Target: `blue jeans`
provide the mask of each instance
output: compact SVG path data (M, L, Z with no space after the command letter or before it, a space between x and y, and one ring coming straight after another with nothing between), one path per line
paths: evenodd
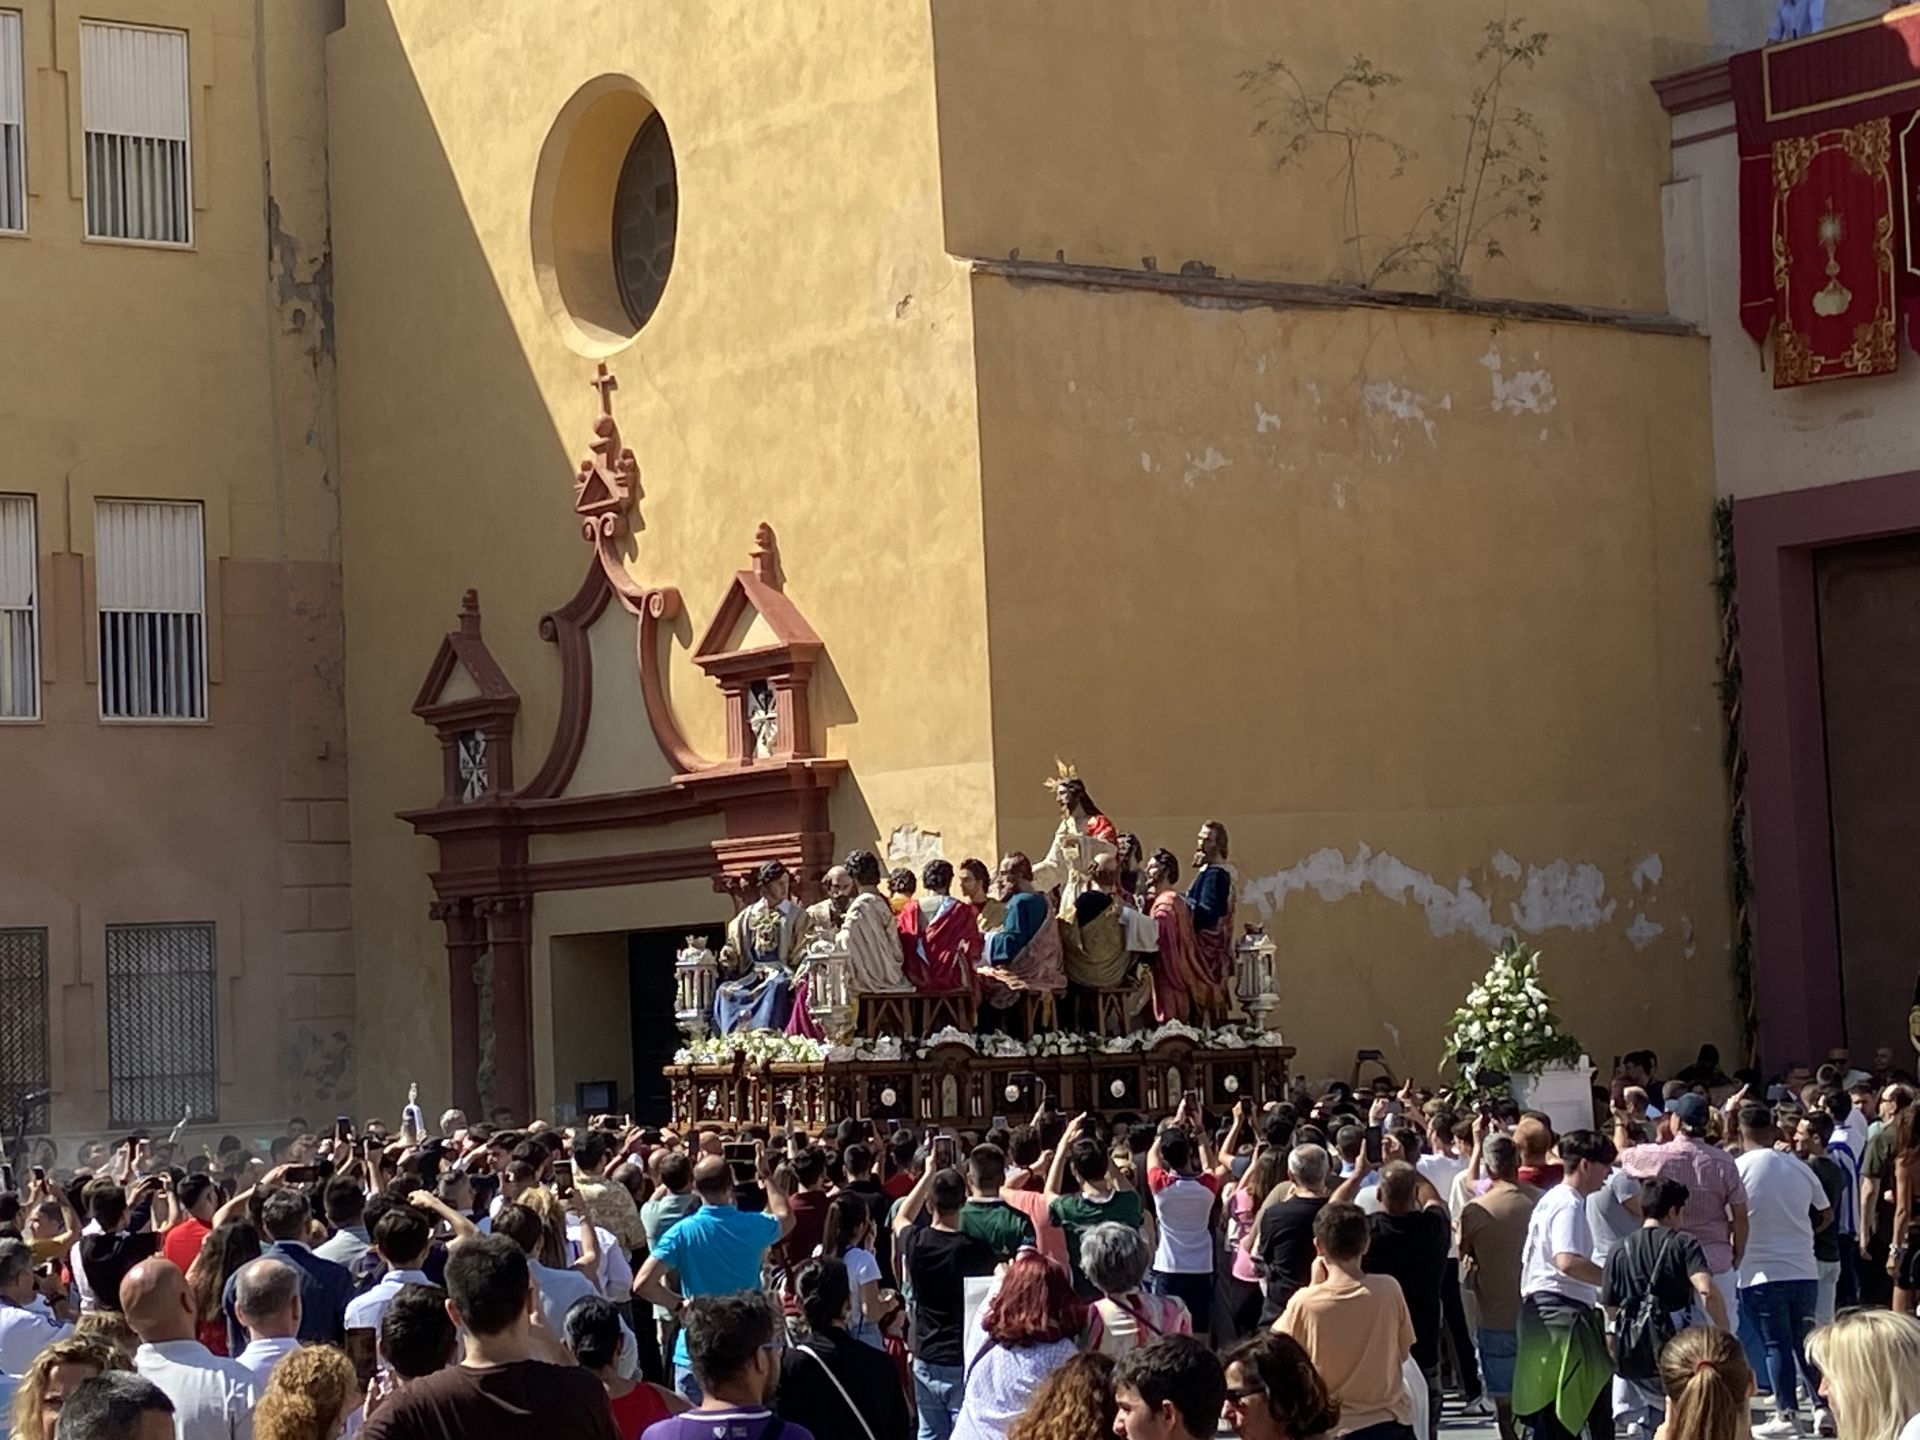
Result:
M1795 1374L1804 1378L1810 1399L1816 1404L1820 1377L1806 1356L1804 1340L1814 1327L1819 1288L1816 1279L1763 1283L1744 1288L1742 1312L1752 1309L1762 1344L1776 1412L1790 1413L1796 1405Z
M689 1366L676 1364L674 1368L674 1389L696 1407L700 1404L703 1393Z
M911 1365L918 1416L918 1440L949 1440L962 1405L965 1371L963 1366L930 1364L916 1358Z
M1483 1328L1477 1331L1478 1352L1487 1395L1497 1400L1509 1400L1512 1395L1517 1355L1517 1332L1513 1330L1491 1330Z

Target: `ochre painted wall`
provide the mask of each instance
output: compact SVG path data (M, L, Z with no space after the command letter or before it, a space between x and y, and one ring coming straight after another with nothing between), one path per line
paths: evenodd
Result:
M606 357L620 384L615 409L643 473L636 574L681 588L688 614L672 638L671 690L687 734L711 754L721 747L719 692L684 659L765 520L778 532L789 594L828 643L828 663L815 685L829 750L854 762L831 812L843 848L936 812L957 847L991 849L992 808L976 431L967 283L942 246L930 22L924 6L897 3L850 12L808 5L596 1L569 5L564 25L542 4L355 3L329 48L350 635L359 964L369 1093L399 1093L411 1065L425 1078L447 1071L444 939L426 915L434 851L392 816L438 796L439 751L408 705L465 586L478 584L489 645L524 696L515 765L524 779L540 761L557 712L559 663L535 623L573 593L588 562L568 487L594 412L591 365L547 313L532 264L531 203L543 140L570 96L607 72L628 76L658 105L676 150L680 203L677 255L660 307L634 343ZM631 666L597 676L594 724L645 733ZM610 907L606 928L711 919L712 891L700 914L658 913L636 896Z
M54 1132L102 1133L109 1123L105 927L112 923L215 922L220 1130L278 1132L290 1109L314 1115L351 1102L353 1012L338 524L328 306L323 41L335 4L257 7L251 0L117 0L106 6L15 0L23 19L29 233L0 240L0 425L7 452L0 490L35 496L41 582L42 720L0 728L0 926L47 927ZM93 502L100 497L202 501L208 562L209 718L205 723L102 723L93 669ZM185 29L193 100L193 245L168 249L84 239L78 38L80 17ZM63 1137L60 1166L76 1158Z
M1316 141L1296 167L1276 171L1284 137L1253 132L1268 107L1240 78L1274 58L1285 60L1309 92L1329 89L1357 54L1398 77L1358 123L1409 153L1365 143L1357 195L1368 256L1405 235L1423 207L1460 178L1465 113L1487 68L1474 60L1488 23L1503 13L1550 38L1538 67L1513 71L1502 104L1532 112L1547 140L1546 199L1539 235L1502 228L1506 258L1468 260L1473 292L1664 311L1665 301L1657 184L1666 164L1666 123L1649 78L1705 59L1703 0L1539 0L1509 7L1468 0L1352 0L1333 6L1215 0L932 0L940 108L947 247L957 255L1025 258L1140 269L1148 257L1166 273L1196 261L1227 275L1314 282L1357 279L1343 212L1337 141ZM1387 287L1425 288L1425 272L1386 278Z
M1268 917L1284 963L1282 1026L1313 1073L1345 1072L1356 1047L1380 1047L1397 1068L1433 1073L1442 1024L1506 926L1517 925L1547 951L1547 974L1578 1034L1600 1061L1644 1043L1675 1052L1729 1033L1724 837L1711 594L1711 463L1702 342L1585 326L1489 325L1462 317L1237 308L981 278L975 284L996 760L1003 779L1038 781L1057 753L1072 757L1115 823L1186 860L1203 817L1226 821L1243 882L1242 919ZM1039 784L1001 784L1005 843L1043 847L1051 822Z

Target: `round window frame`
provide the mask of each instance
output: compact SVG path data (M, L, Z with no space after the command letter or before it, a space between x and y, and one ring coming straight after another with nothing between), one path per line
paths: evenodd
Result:
M671 129L648 93L630 76L609 72L581 85L560 109L542 142L534 175L529 218L529 239L535 282L542 303L568 348L589 359L605 359L630 346L643 327L629 311L620 274L614 227L620 181L643 130L656 118L674 174L674 245L645 324L656 323L671 286L671 268L677 249L680 198L678 160L673 150Z

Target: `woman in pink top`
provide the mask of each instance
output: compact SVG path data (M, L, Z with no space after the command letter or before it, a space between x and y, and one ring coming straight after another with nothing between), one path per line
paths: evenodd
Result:
M1267 1196L1285 1179L1286 1151L1265 1147L1259 1149L1227 1201L1227 1242L1232 1256L1228 1291L1236 1333L1251 1334L1257 1327L1264 1299L1260 1274L1251 1250L1256 1233L1256 1217Z

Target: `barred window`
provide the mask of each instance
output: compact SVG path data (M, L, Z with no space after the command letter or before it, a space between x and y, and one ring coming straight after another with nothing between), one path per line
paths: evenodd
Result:
M25 230L24 133L24 77L21 42L21 17L18 11L0 10L0 231L20 232Z
M0 495L0 720L33 720L39 717L39 653L37 549L34 500L30 496Z
M81 25L82 107L85 162L86 232L89 236L185 245L191 242L191 177L187 35L180 31L83 21Z
M0 929L0 1115L10 1118L20 1114L20 1103L27 1095L50 1087L47 966L48 932L43 928ZM21 1118L27 1131L45 1131L49 1124L45 1102L31 1106Z
M110 925L106 933L110 1125L119 1126L174 1124L187 1110L202 1121L217 1117L216 989L213 924Z
M101 715L111 719L206 719L205 571L201 506L196 502L96 501L96 551Z

